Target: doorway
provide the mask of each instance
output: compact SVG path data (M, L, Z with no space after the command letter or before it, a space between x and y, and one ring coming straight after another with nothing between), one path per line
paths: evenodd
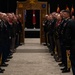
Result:
M25 17L24 19L25 12L23 11L28 10L37 10L37 13L39 10L40 14L38 15L40 15L39 19L40 17L39 23L40 21L40 28L38 29L34 29L37 31L41 31L39 33L40 37L39 35L40 39L40 44L44 43L45 42L44 31L43 26L43 22L45 14L47 14L47 7L48 9L47 4L49 3L45 2L41 2L37 0L36 0L33 2L30 1L32 0L25 0L27 1L19 2L18 0L17 5L17 13L22 15L21 20L22 24L22 28L21 39L21 43L25 43L25 41L26 35L29 35L24 33L26 32L26 30L28 31L29 27L29 26L28 24L28 29L26 29L25 28ZM31 26L32 30L31 28L32 32L34 30L33 27L33 26ZM36 24L36 26L37 26L37 25Z
M39 38L40 40L40 10L24 10L24 28L25 34L25 38ZM34 23L35 21L35 25Z

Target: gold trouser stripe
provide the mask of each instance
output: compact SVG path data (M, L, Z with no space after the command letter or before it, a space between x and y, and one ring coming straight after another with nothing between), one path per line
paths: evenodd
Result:
M2 62L2 54L0 54L0 66Z
M66 50L67 60L67 68L71 68L71 62L69 58L70 56L67 52Z

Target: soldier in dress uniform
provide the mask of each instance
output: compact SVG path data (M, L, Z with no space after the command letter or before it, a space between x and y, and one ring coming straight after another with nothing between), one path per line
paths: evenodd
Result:
M48 17L50 16L46 15L45 16L45 20L43 22L44 32L45 40L45 44L43 45L47 45L47 27L48 23L47 25L48 21Z
M75 20L73 19L71 19L69 23L66 27L65 35L66 39L65 38L66 43L66 47L68 55L70 55L70 58L72 67L73 75L75 75Z
M15 41L15 48L19 46L19 26L16 15L14 13L14 18L13 23L14 29Z
M53 32L54 28L53 30L54 26L53 22L54 24L54 22L52 14L49 15L48 28L47 26L48 32L48 41L50 45L49 48L50 53L51 51L51 55L53 55L54 47L54 41Z
M6 61L10 51L10 47L9 38L10 37L9 34L9 26L8 26L6 18L8 16L4 13L2 13L2 27L1 25L2 29L1 32L2 42L2 46L3 48L2 53L3 51L2 56L2 66L6 66L9 65L4 62Z
M51 44L50 39L51 29L52 21L53 17L52 19L52 14L49 14L48 24L47 22L48 25L47 26L48 33L47 31L48 36L47 34L48 39L47 39L49 51L51 52L51 48L50 50Z
M14 13L13 18L13 28L12 26L13 32L13 52L14 50L14 53L16 48L17 46L18 41L17 43L18 34L17 23L17 19Z
M55 58L55 44L54 31L55 25L57 20L56 17L56 12L54 12L52 13L52 17L51 30L50 32L51 36L50 38L51 42L51 52L52 50L51 55L54 55Z
M16 15L17 19L17 23L18 33L18 45L21 45L21 41L20 43L21 38L22 28L21 17L20 15Z
M64 67L62 70L61 68L62 72L63 73L70 72L70 68L68 68L67 63L67 57L66 52L65 39L66 37L65 36L66 26L68 25L70 18L70 11L66 10L64 10L63 13L64 22L61 27L62 27L61 30L61 35L62 43L61 41L62 47L61 46L62 51L62 56Z
M16 29L15 25L14 14L10 13L8 13L9 21L10 26L11 25L12 34L12 38L11 47L11 51L14 52L15 50L15 46L16 34Z
M55 32L55 43L56 49L55 47L56 51L56 59L54 59L58 62L61 61L61 52L60 48L59 35L59 28L61 21L62 18L61 18L60 14L57 14L56 20L57 19L55 26L55 30L54 28Z
M4 70L1 68L2 63L3 51L3 39L2 34L3 36L2 31L3 27L2 16L2 12L0 12L0 73L3 73Z
M7 47L8 47L7 50L7 57L6 58L11 55L11 49L10 51L11 43L11 39L12 35L11 26L9 23L9 19L7 15L6 13L3 17L5 18L3 19L4 23L7 27L7 37L8 35L7 40L8 41L7 44L8 42Z
M61 18L61 22L59 26L59 40L60 44L61 56L61 63L59 63L59 66L62 67L64 66L64 59L63 54L64 56L63 47L63 42L62 38L63 40L61 32L63 27L63 25L65 22L64 17L63 19L63 14L64 10L61 10L60 14Z

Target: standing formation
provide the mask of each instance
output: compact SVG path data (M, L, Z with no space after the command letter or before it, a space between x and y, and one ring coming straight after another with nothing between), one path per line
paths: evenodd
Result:
M10 56L14 53L12 52L15 52L16 47L20 45L21 44L20 41L21 34L22 30L22 26L20 20L21 15L20 17L20 15L16 15L13 13L4 13L0 12L0 74L1 73L5 70L1 68L2 66L6 66L9 65L5 63L8 61L8 58L12 58L12 56Z
M64 73L70 72L70 68L72 64L72 67L73 75L75 75L75 60L74 62L75 58L75 50L74 52L75 48L75 20L74 16L72 16L70 15L70 11L68 10L63 10L59 13L54 12L50 14L45 16L45 21L44 19L43 25L45 36L45 43L47 43L43 45L47 45L52 56L54 56L55 60L55 61L60 62L62 63L57 64L61 67L64 67L62 68L61 69L63 74ZM70 61L71 59L71 63Z

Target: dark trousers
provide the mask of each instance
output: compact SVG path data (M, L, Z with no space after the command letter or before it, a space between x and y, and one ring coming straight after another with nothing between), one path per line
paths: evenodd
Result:
M50 33L48 31L48 42L50 45Z
M2 63L2 61L3 49L2 45L0 45L0 67Z
M50 40L50 49L54 54L55 44L53 35L51 35L49 36Z
M19 33L19 46L21 43L20 44L21 37L21 33Z
M60 44L59 39L54 40L56 41L55 45L56 43L56 49L58 57L62 58L61 57L61 55Z
M62 62L64 65L67 70L67 58L66 51L65 42L64 44L63 39L60 39L60 46L61 52Z
M75 75L75 54L74 56L72 55L70 56L72 68L73 74L74 75Z
M19 46L19 34L16 35L15 44L15 48Z
M2 62L3 64L7 58L9 54L10 49L9 45L10 46L9 44L4 44L2 48L3 50Z
M15 49L15 41L16 37L13 37L12 39L12 43L11 48L13 52Z
M45 42L47 45L47 32L45 32L44 36L45 34Z

